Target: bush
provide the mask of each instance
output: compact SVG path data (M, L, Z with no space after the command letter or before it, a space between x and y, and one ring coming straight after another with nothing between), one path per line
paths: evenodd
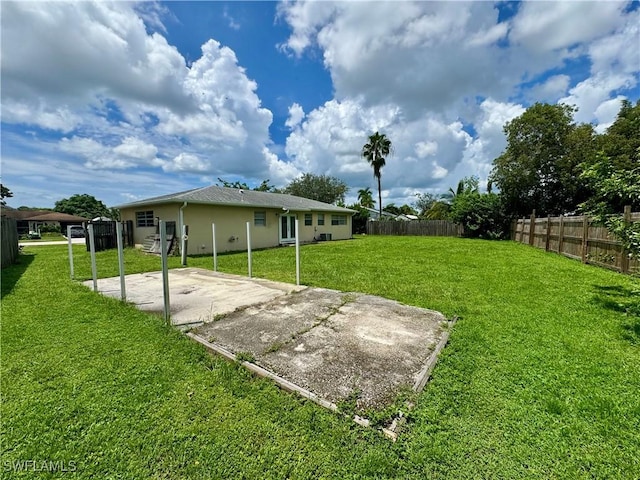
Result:
M449 215L452 221L462 224L464 228L464 236L473 238L500 239L507 237L509 230L509 219L505 213L503 203L498 195L491 193L481 194L477 192L471 192L455 196L451 208Z
M61 233L60 225L52 224L44 224L39 227L40 233Z

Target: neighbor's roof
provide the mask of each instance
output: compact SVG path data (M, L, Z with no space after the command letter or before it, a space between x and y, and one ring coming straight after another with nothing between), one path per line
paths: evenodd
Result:
M181 203L185 202L197 204L235 206L258 208L273 208L300 211L325 211L347 213L356 213L353 210L317 201L291 195L213 186L209 186L167 195L155 197L121 205L114 207L120 209L147 206L168 203Z
M13 218L17 220L42 221L73 222L81 222L89 220L83 217L58 212L38 210L3 210L3 215L5 215L9 218Z

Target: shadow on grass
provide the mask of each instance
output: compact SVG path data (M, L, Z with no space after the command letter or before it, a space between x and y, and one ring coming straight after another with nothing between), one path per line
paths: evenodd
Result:
M620 286L604 286L594 285L595 289L594 302L604 308L620 313L624 315L624 319L621 323L622 333L623 338L635 345L640 344L640 290L635 290Z
M12 291L15 285L22 275L27 269L34 259L35 254L31 253L20 253L17 258L15 264L3 268L1 274L1 288L0 299L3 298Z

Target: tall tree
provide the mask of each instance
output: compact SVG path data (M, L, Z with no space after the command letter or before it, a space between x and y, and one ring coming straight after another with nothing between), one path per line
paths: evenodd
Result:
M509 213L516 216L529 215L534 208L541 215L574 212L588 193L578 175L578 168L581 163L593 160L595 153L592 127L582 125L578 127L573 122L574 107L563 105L553 105L537 103L530 107L520 116L507 123L504 128L507 139L507 146L504 152L494 160L490 180L500 190L500 194Z
M358 201L360 206L367 208L372 208L375 206L375 202L372 197L371 189L368 186L367 188L358 190Z
M67 198L55 202L54 211L83 217L91 219L100 216L108 216L112 213L103 202L88 194L77 194Z
M217 185L222 187L229 188L249 190L266 192L277 193L282 193L273 185L269 184L269 179L262 180L261 184L251 189L246 182L234 181L236 182L230 182L219 177L218 178L219 183Z
M294 195L331 204L335 204L344 203L344 198L348 190L346 183L335 177L324 175L317 175L309 173L305 173L300 177L295 179L288 185L284 188L283 193Z
M13 197L13 193L6 187L4 185L0 184L0 205L4 206L6 205L5 198L9 198Z
M379 201L378 205L380 218L382 218L381 182L381 169L385 166L386 162L385 157L388 156L391 151L391 141L387 138L385 134L381 134L376 131L373 135L369 136L368 141L363 147L361 154L373 168L374 177L377 179Z

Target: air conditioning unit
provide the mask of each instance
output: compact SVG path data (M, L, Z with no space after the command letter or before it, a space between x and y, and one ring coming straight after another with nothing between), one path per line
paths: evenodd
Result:
M332 234L330 233L322 233L320 234L319 235L319 241L331 241L332 239Z

